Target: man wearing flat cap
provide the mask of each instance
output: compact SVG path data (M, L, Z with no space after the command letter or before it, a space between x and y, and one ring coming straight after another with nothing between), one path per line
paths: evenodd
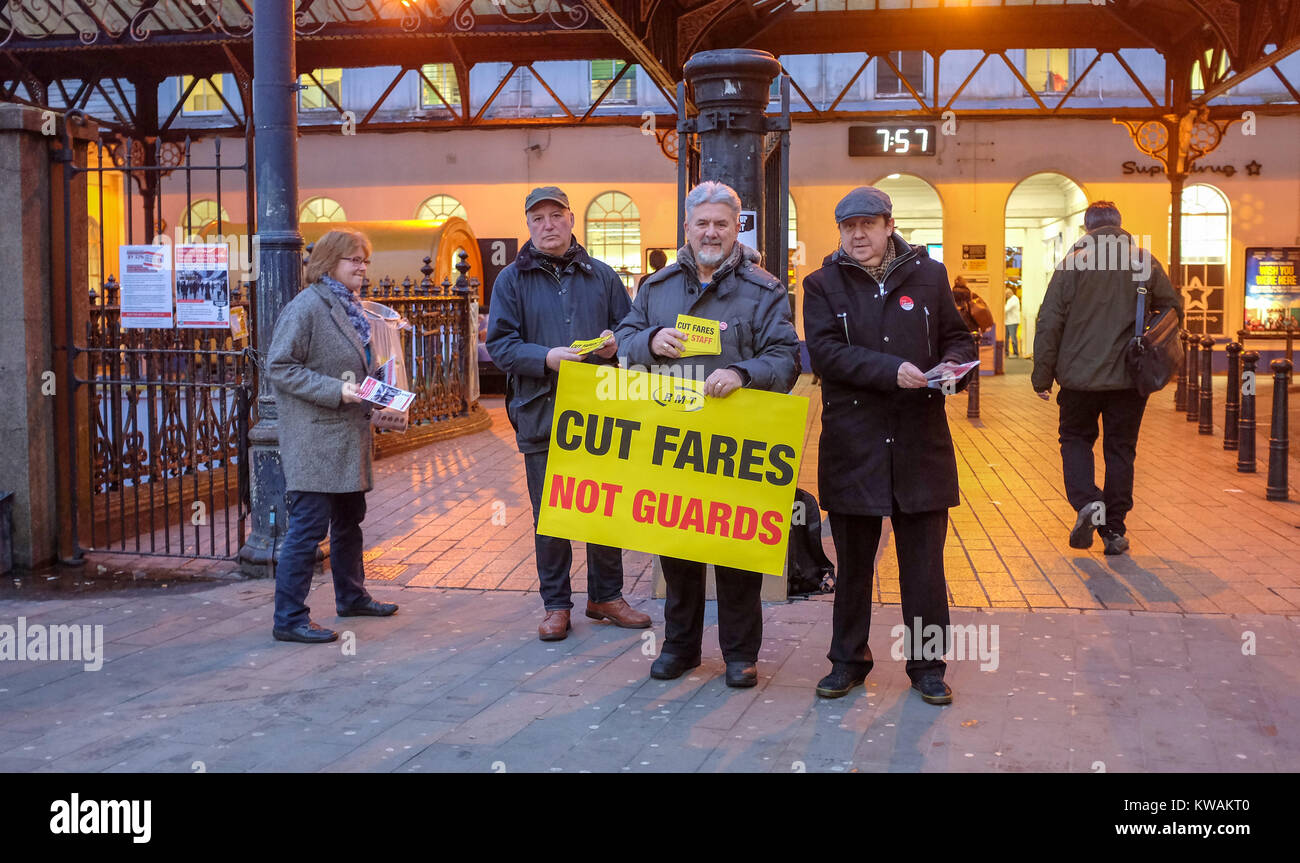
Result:
M945 396L964 386L968 379L927 373L944 363L961 364L976 359L972 340L953 301L944 265L929 258L925 245L911 246L894 229L891 202L885 193L870 186L850 191L834 209L841 244L804 283L804 331L814 371L822 380L823 404L818 480L821 506L828 511L839 564L834 602L830 673L816 686L819 697L839 698L863 682L873 665L869 637L874 560L885 516L891 518L898 560L903 619L907 628L906 669L913 686L927 703L948 704L953 696L943 678L950 633L943 555L949 508L959 503L956 461L944 407Z
M517 446L525 458L525 471L535 530L540 509L560 363L610 360L618 349L612 331L631 306L627 291L611 267L590 257L572 234L575 220L565 193L553 185L532 190L525 200L525 217L530 239L495 280L486 345L494 363L507 374L507 414L516 431ZM571 628L571 581L572 548L569 540L535 534L536 559L545 615L538 632L543 641L563 640ZM651 622L649 616L632 608L623 597L622 550L588 543L588 597L585 616L629 628L648 628ZM599 337L606 337L603 346L584 356L569 348L574 342Z
M791 321L786 286L758 265L759 253L738 241L741 202L735 191L725 184L705 180L689 192L684 203L686 244L678 251L676 260L644 280L628 314L616 330L619 354L633 366L671 365L683 376L702 382L705 398L725 398L743 386L788 394L799 374L799 341ZM674 679L701 663L706 563L659 556L666 583L665 641L650 673L655 679ZM718 604L720 648L726 665L725 684L738 689L757 685L756 664L762 636L761 574L717 565L715 570ZM720 321L720 354L682 357L686 334L675 328L680 314Z

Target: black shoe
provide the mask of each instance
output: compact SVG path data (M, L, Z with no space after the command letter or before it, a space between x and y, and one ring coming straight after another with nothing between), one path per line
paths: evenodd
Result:
M918 691L925 702L930 704L941 705L952 703L952 691L939 674L930 674L913 681L912 687Z
M757 671L755 663L744 661L727 661L726 666L725 682L728 687L739 688L748 688L757 685Z
M663 652L654 662L651 669L651 677L655 679L666 680L676 679L687 671L699 666L701 662L700 657L686 658Z
M397 612L398 604L378 602L372 598L347 610L338 611L338 616L342 617L361 616L389 616Z
M332 630L324 628L313 622L309 622L290 629L273 629L273 638L279 641L309 643L324 643L336 641L338 637L338 633Z
M855 670L850 666L839 663L833 663L831 672L827 675L817 684L816 693L821 698L839 698L845 696L854 688L864 683L867 672Z
M1104 546L1104 553L1107 555L1118 555L1124 553L1129 549L1130 543L1124 535L1118 534L1102 535Z
M1069 546L1078 549L1086 549L1091 547L1093 543L1093 534L1097 526L1093 522L1093 515L1099 510L1104 509L1103 501L1094 501L1081 508L1074 526L1069 535Z

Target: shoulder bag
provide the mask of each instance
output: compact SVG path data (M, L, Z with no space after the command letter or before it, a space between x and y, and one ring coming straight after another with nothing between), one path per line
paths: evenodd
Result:
M1127 346L1125 359L1129 374L1140 395L1147 396L1162 389L1180 369L1183 358L1179 338L1180 326L1176 308L1171 306L1147 318L1145 304L1148 291L1146 285L1139 285L1134 336Z

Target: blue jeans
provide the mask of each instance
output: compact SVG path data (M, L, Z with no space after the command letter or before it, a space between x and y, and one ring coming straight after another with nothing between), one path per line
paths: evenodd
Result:
M310 611L306 601L311 585L317 547L328 533L331 541L330 556L336 599L336 610L343 612L370 599L363 586L362 533L360 525L366 514L365 492L335 494L314 492L290 491L288 495L288 530L277 556L274 623L274 629L291 629L310 621Z
M1008 356L1020 357L1020 349L1018 335L1019 324L1008 324L1006 327L1006 333L1007 337L1006 348Z

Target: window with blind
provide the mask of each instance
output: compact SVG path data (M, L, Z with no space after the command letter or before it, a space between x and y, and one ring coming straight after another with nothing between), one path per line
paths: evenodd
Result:
M593 103L597 100L614 79L629 64L620 60L590 60L591 99ZM606 105L623 105L636 103L636 69L634 66L625 73L601 104Z
M198 81L185 99L182 109L182 114L209 114L222 112L223 108L221 97L223 76L215 75L210 78L206 78ZM194 76L182 76L179 81L180 93L184 94L194 79Z
M1026 49L1025 56L1024 75L1029 84L1039 94L1065 93L1071 85L1069 49Z
M888 56L902 77L882 59L877 58L875 62L876 72L876 85L875 92L877 98L910 98L911 94L908 89L907 83L922 97L926 96L925 79L925 51L893 51Z
M334 102L342 104L341 86L342 68L322 68L313 70L312 76L304 75L299 76L299 84L304 87L299 93L299 110L315 110L334 109Z
M421 68L424 77L420 81L420 104L422 108L460 108L461 98L453 64L448 63L424 64Z

